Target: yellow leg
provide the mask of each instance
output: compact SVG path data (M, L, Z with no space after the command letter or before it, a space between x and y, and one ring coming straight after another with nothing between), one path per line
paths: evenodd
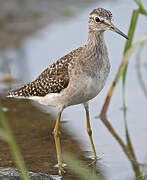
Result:
M62 171L64 173L65 172L62 166L62 156L60 143L59 132L59 126L61 117L62 111L59 111L55 126L54 131L54 136L56 147L57 157L58 163L59 175L62 175Z
M87 133L88 133L92 148L94 155L94 159L96 162L97 158L96 152L92 137L92 132L90 124L90 120L89 113L88 103L85 103L84 105L86 112L87 126Z

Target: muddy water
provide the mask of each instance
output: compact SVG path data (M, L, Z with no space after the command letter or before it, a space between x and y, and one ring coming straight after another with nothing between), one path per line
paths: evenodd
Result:
M1 101L4 108L5 114L13 133L17 143L23 156L26 166L29 171L47 173L47 174L56 175L57 173L56 162L57 164L56 156L56 152L54 140L53 135L53 130L55 123L55 118L53 114L46 113L41 111L33 106L29 101L15 100L10 100L8 99L4 101L2 97ZM61 139L63 145L62 148L63 152L71 152L75 154L79 159L84 160L87 165L91 163L91 159L85 158L83 153L76 142L68 135L61 129L60 132L62 134ZM9 151L8 145L0 140L0 167L15 167L15 163ZM78 179L78 177L74 176L68 171L64 177L64 179Z
M19 57L23 57L23 60L18 59L15 63L11 62L12 64L11 69L13 77L18 80L20 78L25 82L32 80L43 70L56 59L62 56L71 50L83 44L87 39L88 14L93 8L101 6L111 10L114 17L115 23L122 31L127 32L131 15L133 9L137 7L134 2L125 0L126 1L109 2L105 2L89 4L84 10L75 17L67 21L61 21L55 22L45 28L35 36L31 37L24 41L22 51L20 51ZM109 179L121 180L134 179L135 173L131 165L131 161L126 156L119 144L112 136L101 122L100 120L95 118L99 114L109 88L115 75L122 56L125 40L121 37L111 32L105 32L105 38L108 45L109 54L111 61L111 73L104 89L97 98L91 101L90 105L91 119L91 123L93 131L93 135L97 153L100 158L100 162L105 170L105 176ZM49 173L57 173L53 166L56 162L55 151L55 146L48 144L54 141L47 142L51 137L47 126L49 123L49 117L55 119L56 111L54 108L48 108L32 102L32 105L20 100L18 100L19 106L14 110L11 106L6 114L8 118L14 116L12 126L15 130L15 131L20 129L16 127L24 118L24 125L20 128L24 130L23 139L28 128L30 130L29 145L25 145L22 139L20 141L22 146L26 147L24 151L26 152L31 150L33 155L37 157L31 161L38 165L27 164L28 167L38 171L45 172L49 171L44 166L43 171L38 164L44 162L50 166ZM147 143L145 140L147 137L146 128L147 130L147 112L146 114L147 101L139 84L136 71L136 59L135 54L131 59L129 66L127 81L127 91L126 95L127 99L127 120L130 137L131 138L135 154L139 163L146 163ZM93 158L88 137L86 133L85 113L81 105L67 108L63 114L62 121L65 122L62 126L67 133L71 136L87 155L88 158ZM121 83L119 83L114 93L108 114L108 119L120 137L125 141L125 130L122 111L122 98ZM134 42L146 33L147 20L145 17L141 16L138 24ZM144 49L141 58L141 71L143 79L146 83L147 70L144 66L147 55ZM82 158L82 155L80 151L73 141L63 135L62 138L63 146L66 144L73 144L70 148L75 148L75 152ZM3 103L5 107L17 101L3 99ZM18 81L11 84L9 88L19 86L23 81ZM1 91L9 87L5 84L1 84ZM32 149L32 142L36 147L37 145L38 149ZM9 52L9 56L15 57L15 54ZM52 121L51 129L53 129L54 121ZM144 0L145 7L147 8L147 2ZM54 148L49 152L48 147ZM26 122L26 118L30 122L31 120L31 124ZM72 141L65 144L64 141ZM48 162L48 152L50 157ZM44 148L46 152L42 151ZM31 109L35 109L35 114L34 111ZM40 157L35 161L38 156ZM33 127L33 122L35 123Z

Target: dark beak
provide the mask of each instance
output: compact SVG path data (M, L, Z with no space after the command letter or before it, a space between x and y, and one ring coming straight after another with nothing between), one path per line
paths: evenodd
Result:
M112 24L111 25L111 30L119 34L128 40L129 40L128 36L126 35L117 28Z

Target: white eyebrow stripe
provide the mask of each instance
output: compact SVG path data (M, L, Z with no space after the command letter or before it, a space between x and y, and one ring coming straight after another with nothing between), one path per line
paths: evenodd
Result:
M93 18L98 17L100 20L101 21L104 19L102 18L96 14L92 14L90 17L90 19L95 19Z
M99 17L97 14L93 14L89 17Z

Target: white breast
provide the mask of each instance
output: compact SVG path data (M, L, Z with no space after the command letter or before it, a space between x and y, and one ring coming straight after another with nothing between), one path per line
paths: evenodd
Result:
M99 72L98 76L97 76L93 78L92 77L83 75L84 76L80 76L80 79L78 79L75 81L73 82L76 82L71 84L73 85L69 85L69 87L61 93L61 97L62 96L64 100L62 101L67 102L67 106L71 105L80 104L84 102L86 102L92 99L97 96L100 91L101 91L105 84L108 74L108 73L102 71L100 72Z

